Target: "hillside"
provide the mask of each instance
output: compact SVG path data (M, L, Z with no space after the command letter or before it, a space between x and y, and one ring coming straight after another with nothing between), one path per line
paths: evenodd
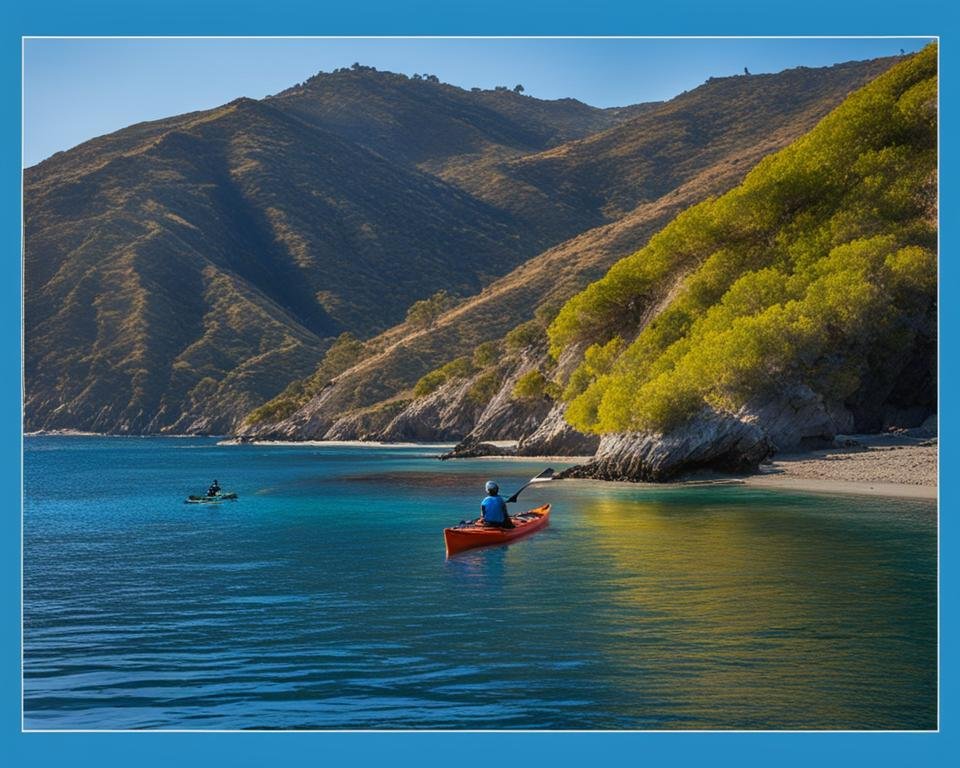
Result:
M653 108L616 127L544 152L513 160L504 171L509 178L540 189L559 188L566 205L593 210L598 219L615 220L642 203L658 199L702 169L735 155L738 150L812 118L814 122L825 114L824 104L836 104L842 98L891 66L892 58L861 62L850 62L824 68L799 67L772 74L711 78L707 83Z
M569 301L550 326L551 350L557 357L572 345L590 345L566 384L567 420L578 430L602 435L597 459L587 473L603 477L658 478L695 465L750 466L771 452L852 430L876 430L888 424L914 426L936 410L937 213L936 208L937 130L937 50L931 45L857 92L802 139L760 163L734 191L685 211L637 253L617 263L605 276Z
M72 428L108 431L225 430L246 410L274 393L291 377L308 373L316 363L324 340L346 330L366 336L400 321L410 303L441 288L471 294L542 247L514 219L431 175L388 161L362 147L308 125L266 104L241 99L220 109L145 127L54 158L25 173L26 428Z
M327 398L338 414L394 397L465 346L496 337L532 316L538 303L563 301L632 250L682 207L729 188L762 153L783 146L839 101L849 89L890 64L884 60L785 74L792 84L785 92L774 77L717 79L679 98L684 121L678 121L676 103L600 110L569 99L547 102L509 91L474 91L362 68L321 75L261 102L243 98L220 108L137 125L60 153L25 172L25 426L27 430L62 428L116 432L221 432L233 430L252 409L313 372L334 339L346 331L366 341L359 370L345 372ZM463 297L450 315L425 328L402 323L410 306L440 291ZM730 113L707 144L689 125L718 121L718 111ZM313 376L313 385L292 385L297 403L327 384ZM662 163L678 168L664 183Z
M242 99L217 109L135 125L58 154L25 172L26 429L69 428L115 432L228 431L247 410L313 369L331 339L345 330L365 338L402 320L408 305L439 290L467 296L564 236L480 200L437 177L426 168L478 150L504 156L540 150L626 119L641 109L601 110L570 100L547 102L513 93L475 92L363 68L319 76L262 102Z
M361 67L320 74L267 100L270 104L305 121L359 144L395 162L408 164L446 180L523 222L525 232L552 245L599 223L594 211L573 207L561 198L558 188L531 186L526 180L505 175L506 161L526 157L611 128L657 108L659 103L640 104L622 108L598 109L573 99L541 100L508 90L466 90L440 82ZM596 178L593 184L606 182Z
M850 97L806 136L760 162L739 186L719 198L688 208L641 248L565 304L546 330L542 320L525 331L526 345L504 356L498 369L500 384L487 405L459 426L472 428L451 456L467 456L500 451L483 441L519 437L515 452L525 455L594 454L593 461L569 471L569 475L624 480L662 480L696 468L751 470L773 453L833 444L837 434L911 429L928 436L937 411L936 50L931 47L902 63ZM440 426L456 411L457 391L475 387L480 373L447 376L434 392L412 400L405 412L425 412L431 403ZM401 413L387 429L404 423Z
M541 101L510 91L468 91L440 83L362 68L319 75L270 99L271 104L395 160L401 160L436 175L521 220L530 233L555 243L624 216L641 204L654 202L704 169L800 122L811 125L849 93L892 65L890 58L818 68L796 68L775 74L716 78L665 103L642 104L620 109L599 110L572 99Z
M277 435L301 440L322 436L332 429L339 437L376 436L395 413L397 398L409 398L403 393L431 369L467 353L482 342L497 339L519 324L532 318L539 305L558 305L602 275L617 259L642 247L650 236L685 208L735 185L758 160L801 136L856 88L892 64L890 59L850 64L819 70L791 70L782 74L788 89L774 76L727 78L713 81L662 106L651 109L594 138L563 145L554 152L558 157L579 157L582 163L569 163L570 172L600 178L597 167L610 168L609 185L597 183L578 188L595 196L617 189L622 196L638 189L651 196L661 183L657 162L621 167L610 158L636 158L639 164L647 152L656 157L655 145L665 145L654 115L663 115L665 133L673 138L669 155L677 163L671 177L675 186L648 202L642 202L614 222L598 226L548 250L442 315L427 330L404 323L371 340L361 361L338 373L329 387L325 376L295 385L258 414L241 432L252 437ZM703 123L714 122L734 92L748 107L727 109L723 132L711 126L712 144L706 147L688 131L677 134L678 114L690 125L697 125L699 108ZM354 409L372 409L381 417L355 419L347 413ZM605 159L596 166L588 148L597 146ZM615 141L622 142L622 151L616 151Z
M622 218L640 205L654 203L706 169L731 160L747 148L785 133L796 137L796 125L811 126L847 95L890 67L895 59L887 58L819 68L796 68L773 74L716 78L663 104L653 104L624 122L598 133L536 153L510 159L492 167L483 161L447 166L441 175L481 198L526 219L547 220L557 230L564 230L564 223L576 223L566 229L571 235Z
M637 253L615 265L606 276L566 303L549 329L554 356L576 342L621 348L608 371L598 372L583 364L571 385L573 421L578 426L603 432L635 428L667 429L689 418L706 400L738 408L753 392L780 385L779 376L800 376L842 400L853 396L867 380L892 381L900 372L870 369L872 346L900 332L896 345L912 350L916 331L927 330L936 273L936 51L931 49L901 65L851 97L808 135L758 165L735 190L684 212ZM650 323L639 323L651 305L672 294ZM812 364L794 368L798 357ZM632 391L626 402L618 392Z
M451 85L363 67L318 74L303 83L268 98L264 101L306 122L360 144L392 160L436 169L455 158L494 152L504 157L535 152L606 129L643 110L643 105L619 109L597 109L574 99L542 100L511 91L467 90Z

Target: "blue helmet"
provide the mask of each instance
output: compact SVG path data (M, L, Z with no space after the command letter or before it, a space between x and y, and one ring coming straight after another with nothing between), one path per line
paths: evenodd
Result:
M499 487L496 482L491 480L486 483L485 488L488 494L495 494L499 492Z

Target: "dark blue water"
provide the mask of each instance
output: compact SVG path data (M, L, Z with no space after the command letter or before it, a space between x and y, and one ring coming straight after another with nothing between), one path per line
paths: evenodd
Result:
M540 462L489 460L438 463L429 448L221 446L208 439L32 437L25 448L24 570L25 720L27 728L936 728L936 508L931 502L794 494L737 487L660 488L563 481L525 490L522 505L555 504L550 527L517 543L445 559L441 529L475 513L485 480L494 476L508 492L544 467ZM241 501L213 508L181 503L216 478Z

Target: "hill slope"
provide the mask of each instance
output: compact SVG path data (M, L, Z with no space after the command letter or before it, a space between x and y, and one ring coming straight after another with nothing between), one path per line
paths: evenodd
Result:
M623 108L597 109L574 99L540 100L508 90L466 90L450 85L362 67L318 75L267 100L270 104L304 121L371 149L394 162L405 163L435 175L521 220L526 232L552 245L600 222L594 211L573 206L562 200L558 188L549 186L551 179L537 188L520 178L504 174L508 161L533 155L610 128L656 109L659 103L641 104ZM607 184L607 180L597 177L592 184Z
M658 168L670 158L673 187L648 202L643 202L613 223L602 225L549 249L440 317L430 329L401 324L371 342L364 360L337 375L331 387L318 380L311 386L297 385L259 414L261 423L245 427L242 434L307 439L322 436L332 428L341 437L377 434L374 422L357 421L358 434L334 426L347 410L368 408L384 399L387 406L430 369L470 352L478 343L502 337L510 329L532 318L537 305L562 302L604 273L618 258L643 246L650 236L684 208L733 186L765 155L790 143L811 128L854 89L891 65L888 59L848 64L821 70L793 70L773 76L717 79L665 105L646 110L617 128L530 158L530 163L565 164L566 173L581 180L576 192L598 199L605 194L653 196L662 183ZM711 142L706 146L689 131L678 132L678 113L685 124L710 123ZM720 122L722 130L713 125L733 92L739 96ZM587 219L603 219L597 206ZM655 115L664 120L662 135ZM596 168L609 168L609 178ZM473 192L487 194L474 183ZM570 184L560 184L560 195Z
M546 102L512 93L474 92L362 69L318 78L262 102L242 99L221 108L136 125L56 155L25 172L26 429L71 428L103 431L227 431L251 406L272 396L290 380L310 372L333 337L345 330L366 337L401 320L410 304L439 290L468 295L562 237L446 183L428 168L473 151L502 157L543 149L627 118L638 110L600 110L569 100Z
M25 428L70 428L117 432L228 431L245 413L313 369L334 337L346 330L365 338L401 321L411 304L440 290L471 296L538 253L622 213L609 199L646 199L659 191L656 166L629 161L627 173L608 158L594 167L594 150L581 148L581 139L601 129L603 152L629 159L655 152L644 135L656 133L655 104L603 111L567 99L549 103L510 92L472 91L363 69L323 76L258 103L244 98L223 108L137 125L58 155L25 172ZM737 108L724 129L757 142L732 141L719 161L692 135L679 135L669 109L662 123L678 148L663 155L683 167L670 182L730 178L693 194L719 192L735 180L724 163L740 162L822 112L858 78L865 79L885 62L862 62L825 77L812 70L789 102L760 98L758 112ZM564 275L557 281L536 278L537 268L509 284L531 283L518 300L461 314L459 344L484 340L527 318L542 298L566 298L625 251L641 246L656 219L631 213L629 225L587 257L557 250L546 260ZM350 402L363 405L397 392L456 349L448 338L416 332L425 345L385 366L386 387L358 381ZM636 207L662 213L700 198L667 194ZM786 115L783 129L762 137L750 121L778 123ZM394 332L370 345L372 351L385 351ZM725 84L716 80L694 102ZM580 206L583 194L599 203Z
M795 135L795 125L812 125L851 92L890 67L895 59L886 58L819 68L796 68L773 74L716 78L663 104L648 105L641 113L607 130L536 153L513 158L493 166L482 161L448 166L441 175L480 197L527 220L547 221L553 229L573 234L622 218L640 205L657 201L707 168L729 161L745 149L784 133Z
M397 162L440 168L455 158L493 152L503 156L535 152L603 130L644 109L643 105L619 109L598 109L573 99L545 101L509 91L466 90L452 85L362 67L319 74L266 100L269 104L314 125L355 142Z
M685 211L638 252L616 264L606 276L566 303L549 330L554 356L574 345L590 344L566 386L567 420L578 429L603 435L596 462L589 472L598 476L656 479L696 465L750 466L773 450L795 446L804 440L832 438L837 431L878 429L891 411L918 410L917 420L936 408L936 305L937 283L936 178L937 159L937 51L931 45L857 92L802 139L760 163L734 191Z
M256 401L276 393L277 377L307 373L317 361L323 339L347 329L366 336L401 320L410 302L442 288L469 294L540 248L511 217L428 174L388 162L372 152L252 100L240 100L221 109L150 127L130 141L126 133L113 145L55 158L25 173L25 283L27 429L65 427L111 431L225 429ZM261 314L273 319L275 334L253 318Z

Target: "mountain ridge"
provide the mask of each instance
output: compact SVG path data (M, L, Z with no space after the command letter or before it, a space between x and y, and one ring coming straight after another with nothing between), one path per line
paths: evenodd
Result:
M63 428L117 432L228 432L250 411L314 369L335 337L345 331L373 340L399 321L412 304L438 291L474 296L525 262L623 213L579 206L558 191L578 178L576 169L549 169L541 188L511 176L510 164L622 124L647 120L660 104L601 110L570 100L544 101L506 91L474 91L382 73L360 72L338 77L419 98L383 105L367 136L350 135L356 113L377 114L362 90L343 94L344 121L322 118L332 105L299 87L263 100L241 98L220 107L138 124L56 155L24 171L25 255L25 426L30 430ZM399 140L455 118L463 122L442 141L412 142L406 153L394 150ZM840 71L832 86L834 95L887 63L878 60ZM576 288L612 257L610 248L598 262L575 267L563 284ZM523 321L533 307L509 308L508 321ZM603 185L608 179L585 172L583 187ZM628 172L615 185L626 195L633 179ZM435 364L436 347L428 348L422 363ZM409 117L392 126L392 114Z
M254 424L240 429L244 436L281 435L286 438L318 438L332 428L341 435L350 434L335 427L335 421L352 408L370 408L380 399L392 400L435 365L448 361L478 343L497 338L519 323L531 319L535 306L545 301L565 299L597 277L619 257L639 248L652 233L680 210L710 194L721 193L737 182L762 156L793 141L848 94L850 72L857 71L857 82L866 82L893 62L888 59L842 67L829 99L797 98L799 117L775 131L768 131L754 110L740 115L742 123L757 122L765 128L755 131L753 143L738 145L717 163L706 165L679 187L650 202L640 203L630 214L588 230L534 258L489 286L485 292L448 311L427 331L399 327L388 332L381 341L388 349L375 351L368 360L341 374L304 413L276 425ZM645 138L645 122L663 106L599 135L604 138L639 125L641 143ZM750 78L732 78L738 88L750 87ZM559 152L597 139L586 139L560 147ZM504 319L488 319L499 309ZM369 435L377 434L368 422Z
M227 432L247 410L311 370L334 337L345 330L368 336L402 319L408 304L439 289L470 294L548 244L550 232L534 233L515 217L412 164L398 161L277 107L275 101L240 98L218 107L131 126L57 154L24 171L25 426L28 430L61 428L114 432Z

